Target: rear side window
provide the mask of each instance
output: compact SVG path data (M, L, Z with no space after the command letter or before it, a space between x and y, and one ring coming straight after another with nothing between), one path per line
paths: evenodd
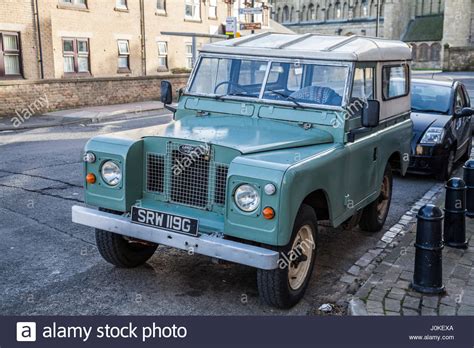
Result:
M383 67L382 79L383 93L383 99L388 100L401 97L408 95L409 91L409 80L408 67L405 63L400 65L388 66Z

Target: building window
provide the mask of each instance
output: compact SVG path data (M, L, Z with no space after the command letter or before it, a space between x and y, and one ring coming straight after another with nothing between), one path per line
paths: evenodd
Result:
M157 0L157 11L162 12L166 12L166 0Z
M401 65L387 66L383 67L382 73L383 99L388 100L401 97L408 95L409 91L409 78L408 67L405 63Z
M285 23L289 22L289 8L288 6L284 6L283 9L282 22Z
M70 38L63 38L63 54L64 72L66 75L71 74L90 74L89 61L89 43L88 39Z
M0 79L4 78L17 77L21 77L21 58L19 38L19 34L17 33L0 32Z
M185 0L185 18L195 20L199 20L201 19L200 8L200 0Z
M420 62L424 62L429 61L430 57L430 48L428 44L424 43L423 43L419 45L418 57L418 61Z
M441 60L441 45L438 43L433 43L431 46L431 61L438 62Z
M167 42L159 42L157 43L158 47L158 71L168 71L168 53Z
M186 68L188 69L192 69L193 67L193 47L191 43L187 43L185 48L186 64Z
M218 18L217 17L217 0L209 0L209 18L214 19Z
M59 3L62 5L75 6L80 7L87 8L87 1L85 0L59 0Z
M116 9L125 10L127 10L128 9L127 4L127 0L116 0Z
M417 45L415 44L411 44L412 54L412 59L413 61L417 61Z
M336 2L335 9L335 17L336 19L340 19L342 16L341 4L338 2L337 4Z
M369 12L368 3L367 5L367 0L362 0L362 8L361 12L362 10L361 16L364 17L368 17Z
M308 22L309 20L313 20L317 19L315 17L315 9L313 4L310 4L308 7L307 18Z
M119 40L117 41L118 47L118 72L121 73L126 72L124 73L130 72L130 53L129 44L128 40Z

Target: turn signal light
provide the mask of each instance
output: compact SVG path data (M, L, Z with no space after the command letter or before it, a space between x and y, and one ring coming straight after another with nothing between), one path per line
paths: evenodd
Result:
M96 176L94 174L90 173L88 173L86 177L86 182L89 184L94 184L96 181Z
M265 207L262 212L264 217L264 218L269 220L274 218L275 214L275 213L274 209L270 207Z

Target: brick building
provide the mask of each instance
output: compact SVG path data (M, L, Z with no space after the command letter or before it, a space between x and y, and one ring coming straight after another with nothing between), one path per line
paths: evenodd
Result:
M378 22L378 36L394 39L401 39L411 44L413 48L414 68L443 68L447 70L474 70L474 28L473 24L474 0L317 0L272 0L272 17L292 30L302 33L311 32L332 35L360 35L375 36Z
M145 100L158 98L160 81L165 78L172 80L177 88L184 84L192 62L191 37L161 35L163 31L208 34L223 33L223 25L232 7L224 0L17 0L0 0L0 115L12 114L19 108L29 105L42 96L47 96L50 103L49 110L63 108ZM197 38L197 45L207 42L210 38Z

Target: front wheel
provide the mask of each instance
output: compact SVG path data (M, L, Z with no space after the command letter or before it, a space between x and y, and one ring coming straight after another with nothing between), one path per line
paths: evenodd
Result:
M370 232L377 232L382 229L388 215L391 201L393 183L392 170L390 164L387 164L384 173L379 197L363 209L361 219L359 225L362 230Z
M317 221L315 212L310 206L303 204L300 209L297 215L294 226L291 241L284 247L278 248L280 255L277 268L273 270L257 269L257 283L260 296L268 305L284 309L292 307L302 298L307 287L313 270L316 254L317 232Z
M153 255L157 248L157 244L137 240L127 239L122 235L102 230L96 229L96 241L99 252L106 261L118 267L125 268L131 268L139 266L145 263Z
M455 166L455 154L456 154L454 149L451 149L448 156L447 160L444 164L442 170L439 174L436 175L436 178L441 181L445 181L449 180L452 174L453 170Z

